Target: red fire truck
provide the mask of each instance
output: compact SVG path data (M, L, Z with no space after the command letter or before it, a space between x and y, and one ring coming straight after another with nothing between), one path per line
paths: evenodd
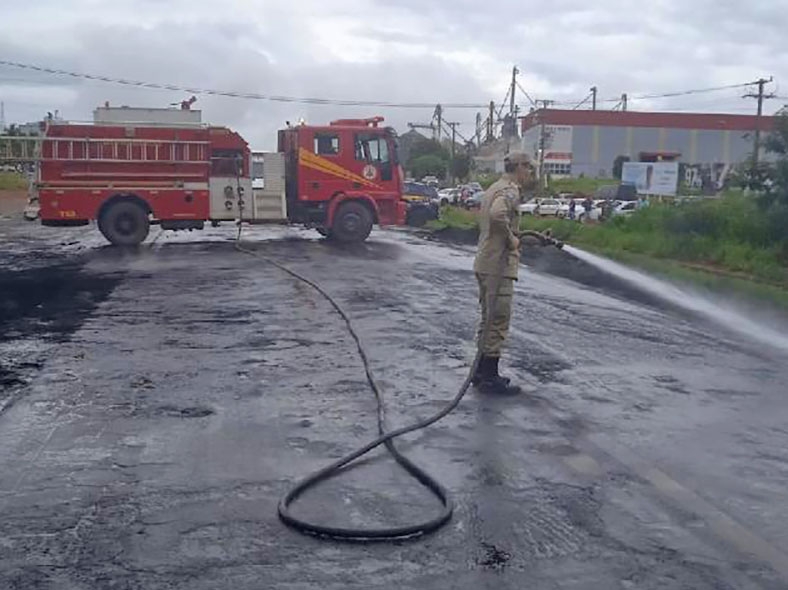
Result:
M252 154L246 141L233 130L192 122L170 123L161 115L170 109L112 109L104 106L93 124L47 123L39 145L38 170L31 200L37 204L42 225L84 225L95 219L102 234L114 245L133 246L144 241L152 224L165 229L203 229L204 223L241 220L252 223L300 223L341 241L364 241L374 225L404 225L407 205L401 198L403 173L397 157L396 132L381 125L383 118L335 120L327 126L291 125L279 132L277 152ZM145 118L131 111L155 114L147 121L132 120Z

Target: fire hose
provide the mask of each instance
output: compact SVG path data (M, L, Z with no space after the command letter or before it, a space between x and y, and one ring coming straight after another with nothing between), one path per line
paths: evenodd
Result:
M489 331L490 320L488 315L477 342L477 351L469 372L457 394L438 412L413 424L389 431L386 427L385 406L381 390L371 370L368 355L349 317L332 296L316 283L270 257L244 247L241 242L243 213L242 190L239 190L239 209L238 234L234 244L238 251L258 258L311 287L326 299L343 321L355 344L365 372L367 381L376 398L378 437L360 448L344 456L301 480L282 497L278 505L278 515L283 523L301 532L322 537L367 542L411 538L428 534L439 529L451 519L455 507L447 490L432 476L400 452L394 444L394 439L425 428L444 418L457 407L469 389L481 358L481 343ZM294 515L291 510L291 504L310 488L341 473L346 466L380 446L384 445L396 462L425 487L441 502L441 508L437 515L425 521L408 525L362 529L313 523ZM520 234L538 238L543 245L553 245L560 248L564 245L547 233L525 231ZM498 281L501 277L502 271L496 280L496 288L491 290L490 309L494 309Z

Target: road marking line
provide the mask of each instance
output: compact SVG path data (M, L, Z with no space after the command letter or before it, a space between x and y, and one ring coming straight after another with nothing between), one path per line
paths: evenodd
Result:
M583 453L580 453L564 457L564 462L572 469L582 474L594 476L600 476L604 474L604 471L597 461L589 455Z
M773 544L759 536L692 490L684 486L663 471L653 466L624 446L603 435L593 435L583 438L585 442L599 449L631 470L648 482L661 494L704 520L715 535L740 551L768 564L784 578L788 581L788 555Z

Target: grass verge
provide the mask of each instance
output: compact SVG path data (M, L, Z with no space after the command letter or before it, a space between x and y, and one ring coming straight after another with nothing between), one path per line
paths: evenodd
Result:
M0 172L0 190L26 190L28 187L28 182L23 175L12 172Z
M524 216L520 228L542 231L550 227L556 237L570 244L661 276L739 297L772 303L783 309L788 309L788 251L778 223L775 229L769 216L759 213L754 203L738 195L718 201L697 203L678 207L654 206L628 219L619 218L607 223L583 225L573 221ZM430 229L450 235L452 228L468 233L477 228L476 214L450 207L443 212L441 219L431 223Z

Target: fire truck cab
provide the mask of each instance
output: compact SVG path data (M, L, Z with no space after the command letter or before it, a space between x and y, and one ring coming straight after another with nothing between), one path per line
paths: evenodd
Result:
M278 152L251 152L246 141L237 133L225 127L205 126L199 120L199 110L97 108L93 125L47 122L40 140L37 176L32 198L38 205L39 216L43 225L84 225L95 219L102 234L114 245L131 246L144 242L151 225L159 224L163 230L202 229L205 222L240 221L252 223L299 223L316 229L325 236L348 242L365 240L374 225L404 225L407 205L402 199L402 171L397 158L396 133L379 125L383 118L333 121L329 126L294 125L280 131Z
M403 172L398 160L396 135L392 128L381 128L382 117L358 120L338 120L325 127L300 125L280 131L278 149L285 159L288 216L291 221L316 227L321 233L345 241L366 240L374 223L385 225L401 225L405 223L406 203L402 201Z

